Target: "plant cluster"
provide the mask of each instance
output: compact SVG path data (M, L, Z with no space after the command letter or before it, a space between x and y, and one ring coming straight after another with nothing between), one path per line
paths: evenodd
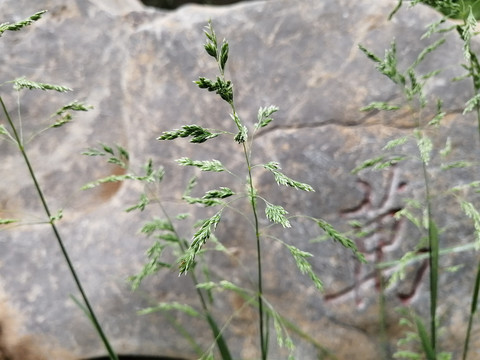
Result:
M463 55L465 62L462 66L466 72L464 76L451 80L456 81L468 79L472 82L473 88L472 98L466 100L463 115L473 112L476 118L480 135L479 61L471 46L471 42L476 33L480 1L431 0L409 2L409 7L413 7L421 3L431 6L443 15L439 20L427 26L427 30L421 39L429 39L434 35L440 35L439 39L433 41L422 50L414 61L403 69L399 67L400 60L396 42L392 41L383 58L375 54L360 44L359 49L374 63L379 72L397 85L403 96L401 103L375 102L364 107L362 111L396 111L404 107L410 111L415 126L411 134L392 139L383 148L384 154L361 163L353 172L358 172L365 169L382 170L406 161L412 161L418 165L423 179L423 200L413 199L407 200L410 206L398 212L396 216L405 217L418 228L420 235L416 247L399 259L397 270L389 280L390 285L403 276L405 268L409 263L424 256L418 253L420 249L427 249L429 268L429 293L430 297L428 326L423 318L411 309L402 309L401 324L408 328L404 338L398 341L398 349L392 357L396 358L411 359L445 360L453 358L454 353L441 348L439 340L439 329L441 325L438 313L440 294L439 281L441 270L441 255L478 247L480 224L480 215L473 201L465 197L468 193L473 200L478 190L478 181L452 184L449 189L440 194L435 190L435 179L444 173L453 169L477 167L479 163L465 160L448 161L452 148L452 139L450 135L439 149L435 144L446 114L442 98L433 98L427 93L425 85L439 74L442 69L431 69L426 73L422 73L417 69L427 56L435 56L435 51L446 42L446 33L456 32L463 43ZM461 244L448 248L442 248L442 233L446 230L438 228L437 214L434 210L446 196L453 197L458 203L460 211L473 222L472 247ZM480 273L478 269L472 289L472 297L462 355L462 359L467 359L472 331L472 326L476 313L480 283ZM417 150L417 155L407 154L405 149L409 144L414 144ZM404 4L400 0L388 18L391 19ZM441 163L440 174L431 163L439 158ZM437 109L432 116L426 110L429 106ZM448 23L448 19L460 20L459 24Z
M288 210L266 197L255 184L254 172L267 172L280 188L306 192L315 192L311 185L289 178L276 160L257 164L254 145L257 132L273 123L278 107L272 105L259 108L254 124L243 121L235 104L234 84L225 76L229 57L229 43L225 40L219 42L211 21L205 28L205 52L217 63L218 75L213 79L199 77L194 83L201 89L214 93L228 108L231 120L229 129L212 129L196 124L185 124L157 135L157 141L186 141L200 146L206 142L226 141L243 157L243 173L233 170L233 165L215 159L215 153L209 160L180 157L176 161L180 166L194 168L206 174L225 173L232 179L231 183L206 191L200 196L194 196L199 177L195 176L188 183L182 197L185 204L206 207L214 214L195 222L190 234L183 234L184 227L177 225L192 216L188 213L171 214L164 205L161 194L162 183L168 176L162 167L154 165L154 159L148 159L141 173L131 170L128 150L121 146L102 144L84 151L84 155L107 158L107 162L123 169L120 175L113 175L85 184L85 190L110 182L135 181L145 185L138 201L127 208L126 212L143 211L151 206L156 216L141 226L140 232L154 240L146 253L147 261L138 274L131 276L129 280L133 289L137 289L145 278L166 268L190 277L199 305L195 307L176 302L162 303L143 310L140 314L177 311L205 320L211 330L212 342L205 350L183 324L175 324L201 359L234 359L225 331L232 319L248 307L255 309L258 322L258 352L262 360L269 359L270 341L273 332L279 346L286 349L288 359L295 359L295 344L291 334L296 334L317 347L319 358L336 358L327 349L284 317L264 292L264 251L273 243L280 244L291 256L300 272L310 278L314 287L322 291L321 275L315 273L311 263L313 255L269 232L273 226L285 229L295 226L298 219L312 221L325 236L350 251L361 262L367 261L350 237L339 232L325 220L307 215L291 215ZM374 102L364 107L362 111L395 111L407 106L416 126L411 133L391 140L384 146L383 153L358 165L352 172L389 169L406 161L417 163L423 180L424 199L408 199L409 206L394 215L405 217L417 227L420 235L417 246L395 262L395 272L388 278L381 273L387 264L376 264L382 275L382 291L404 275L406 265L426 255L429 263L429 317L427 321L411 309L402 312L402 324L409 327L393 358L440 360L452 359L453 353L440 348L438 332L440 322L438 318L439 282L442 255L459 249L442 249L442 232L433 210L437 200L431 166L433 158L447 158L452 146L450 137L442 148L437 149L433 138L445 119L442 99L431 99L424 86L441 71L436 69L421 74L417 67L447 41L443 36L424 48L409 66L400 68L396 41L392 41L383 58L361 44L360 49L375 65L378 71L399 87L404 100L396 102ZM421 3L432 6L443 14L440 20L428 26L424 38L455 31L463 44L465 78L472 80L473 96L465 104L464 115L474 112L480 133L480 64L471 44L476 31L479 1L409 1L411 7ZM256 250L256 286L249 288L226 279L213 280L208 258L209 251L229 252L228 247L214 234L227 211L245 219L249 226L245 231L245 243ZM51 228L81 296L73 299L91 321L112 360L118 357L101 327L73 265L56 224L64 216L60 210L56 214L50 210L27 153L28 141L24 141L20 118L14 121L0 96L5 123L0 125L0 136L17 147L22 156L46 215L46 222ZM480 215L473 201L467 200L463 194L469 191L478 192L480 181L450 186L446 193L458 200L459 208L473 223L474 233L472 242L477 246L480 241ZM244 306L232 314L226 322L220 322L216 313L216 296L218 290L231 291L244 300ZM74 111L87 111L90 107L80 102L73 102L62 107L52 115L52 124L46 130L61 127L70 122ZM472 291L471 305L462 356L467 359L480 286L480 261ZM16 91L33 90L64 92L71 91L68 87L30 81L22 77L9 82ZM39 12L21 22L0 25L0 36L6 31L17 31L40 19L44 12ZM444 164L442 171L479 165L471 162L457 161ZM1 218L0 225L18 223L20 219ZM399 0L389 17L391 19L404 3ZM418 152L414 156L406 149L412 143ZM426 109L432 103L436 110L431 117ZM450 18L459 19L462 23L453 25L446 21ZM239 204L247 203L248 211L243 213ZM427 254L419 254L418 249L427 249ZM269 223L263 226L262 218Z

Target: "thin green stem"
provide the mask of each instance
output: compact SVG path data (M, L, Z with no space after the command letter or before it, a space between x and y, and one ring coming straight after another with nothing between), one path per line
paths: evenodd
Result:
M478 102L475 106L476 115L477 119L477 126L479 137L480 139L480 105ZM476 89L476 93L478 93L478 89Z
M201 306L214 337L216 343L223 360L233 360L231 355L227 344L218 325L210 311L207 305L204 294L198 287L199 282L194 271L189 271L190 278L191 278L195 288L201 304ZM171 225L173 224L169 215L165 208L163 206L159 199L156 199L165 217ZM186 249L179 236L174 226L172 226L174 232L177 238L179 239L178 244L182 253L185 253Z
M468 324L464 344L463 355L462 359L465 360L467 359L469 345L470 339L474 316L476 312L478 301L478 297L480 286L480 260L477 266L477 272L475 280L474 290L472 296L471 310L470 311ZM480 90L480 86L478 84L480 74L478 72L478 67L473 66L478 65L478 61L476 55L471 52L470 63L471 75L475 94L478 94ZM480 138L480 103L476 102L475 109L477 120L477 124L479 136ZM475 59L476 63L472 60Z
M261 246L259 224L256 203L255 189L253 184L252 169L246 145L243 142L243 148L248 171L248 183L250 195L250 201L252 208L254 218L255 230L257 253L257 265L258 287L258 295L257 293L259 308L259 326L262 360L266 360L268 352L268 336L265 335L265 331L263 301L262 297L263 295L262 269Z
M257 297L259 313L259 332L261 352L261 359L266 360L268 353L268 323L265 325L265 317L263 299L262 263L260 234L257 210L255 189L253 185L252 166L250 162L251 154L248 149L244 139L242 143L244 155L248 171L248 189L254 220L257 255L257 284ZM233 100L233 89L231 100L227 100L232 110L232 114L239 131L242 131ZM222 66L215 38L215 47L217 50L216 59L222 80L225 82L224 65Z
M43 207L45 212L49 219L49 222L54 233L56 239L76 285L82 297L91 319L109 355L111 360L118 360L118 357L111 346L99 323L81 283L68 254L61 237L52 217L51 213L43 193L37 179L30 161L28 157L20 136L7 110L2 98L0 96L0 102L4 112L11 127L19 149L23 157Z
M390 359L391 357L388 340L387 327L387 320L386 301L385 284L385 280L383 275L382 270L377 268L376 273L379 289L379 322L380 342L382 354L385 360Z
M480 287L480 260L477 266L477 274L476 274L474 290L472 296L472 300L471 307L468 324L464 345L463 355L462 359L465 360L467 359L468 350L472 326L474 317L476 313L478 302L478 298Z
M429 250L430 280L430 320L431 346L434 356L436 356L436 341L437 337L436 332L436 312L437 306L438 284L438 263L439 253L438 236L436 226L433 220L431 205L430 189L429 184L429 180L426 161L422 161L422 165L426 196L428 225Z

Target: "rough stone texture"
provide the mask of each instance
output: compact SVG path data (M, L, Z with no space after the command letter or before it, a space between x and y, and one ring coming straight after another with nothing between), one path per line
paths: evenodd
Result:
M362 113L358 109L372 101L400 101L399 92L356 47L360 43L381 55L396 36L402 66L410 63L431 39L418 41L426 25L439 17L429 8L404 9L389 23L386 18L394 3L386 1L313 0L252 2L221 8L186 6L172 13L144 8L134 1L36 0L5 0L0 3L2 21L17 21L40 9L50 10L46 17L24 32L4 34L0 42L2 60L1 83L23 75L33 80L68 85L76 90L72 94L54 95L39 92L21 93L20 102L25 138L47 126L50 114L63 104L77 98L96 107L90 113L78 115L74 123L36 138L26 147L52 209L63 209L65 216L58 225L88 294L118 352L195 357L188 343L162 314L138 316L135 311L161 301L177 301L199 306L189 279L167 271L147 280L139 292L131 293L125 279L139 270L151 240L137 234L141 224L160 210L129 215L121 211L136 202L141 188L136 184L109 185L87 192L77 190L86 182L119 171L103 164L103 159L89 159L79 153L98 142L123 144L131 153L131 167L139 170L149 157L168 171L161 195L171 212L193 211L176 202L193 172L176 166L173 160L185 155L199 160L217 158L236 171L242 171L242 150L226 137L200 146L181 141L160 143L154 139L163 132L191 122L207 127L234 129L227 107L214 95L198 89L191 82L200 76L216 77L216 66L203 51L203 28L210 17L220 38L228 38L231 49L227 75L234 81L238 112L247 124L254 124L258 107L273 104L281 106L273 124L256 136L255 162L278 160L289 176L312 185L317 191L313 195L276 187L270 174L254 173L261 194L291 211L324 218L346 232L350 220L369 221L375 234L357 243L372 263L360 266L348 252L330 241L309 242L322 234L306 221L295 222L293 229L280 233L282 239L316 255L311 262L325 284L325 293L316 292L308 278L300 276L288 252L277 242L264 240L266 298L314 339L342 359L378 359L381 355L379 324L379 293L373 263L396 259L417 244L421 234L405 220L395 220L391 214L404 207L405 198L423 199L423 185L419 161L410 161L390 171L353 175L349 172L362 161L377 154L388 139L411 132L412 118L408 112ZM104 353L92 327L68 296L77 293L49 228L40 224L9 228L0 233L0 275L6 291L26 316L28 333L49 335L81 357ZM442 96L447 116L435 142L440 145L450 136L454 149L449 159L476 160L478 137L474 119L460 116L465 102L472 95L468 82L449 82L464 71L457 64L462 62L461 45L453 33L445 44L418 71L442 68L442 75L428 85L429 96ZM474 273L476 257L472 250L442 257L440 313L443 326L442 347L459 355ZM229 257L216 253L209 259L214 280L222 278L250 287L255 276L255 245L242 218L231 211L218 228L218 238L232 251ZM30 224L45 219L26 171L11 142L1 141L0 200L1 217L20 217ZM402 333L394 308L404 303L427 315L428 293L427 264L421 261L408 266L406 278L387 292L387 333L392 349ZM434 205L444 247L473 242L472 227L452 198L443 196ZM236 358L257 359L256 313L242 310L225 331ZM462 169L443 174L436 159L431 168L436 189L475 180L476 172ZM216 314L223 321L244 304L237 295L221 293ZM205 323L178 316L203 346L212 342ZM320 351L313 346L300 341L296 353L298 359L314 359ZM1 92L12 114L17 114L16 97L5 84ZM273 341L271 359L284 357ZM210 212L197 208L194 215L204 219ZM465 265L453 274L446 271L448 266ZM214 176L222 186L230 178ZM426 119L434 112L429 107L424 113ZM478 344L472 344L475 358ZM413 145L407 151L416 155Z

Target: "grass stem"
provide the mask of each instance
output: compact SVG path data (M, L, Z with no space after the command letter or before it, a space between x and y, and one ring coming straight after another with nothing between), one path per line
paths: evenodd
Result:
M255 189L253 185L253 180L250 161L245 143L243 143L243 148L248 170L248 181L250 201L254 218L255 230L257 257L258 294L259 324L259 331L262 360L266 360L268 352L268 336L266 336L266 331L264 321L263 296L262 267L261 246L258 216L257 213Z
M203 293L201 289L196 286L200 283L198 280L196 275L194 271L189 271L188 273L194 285L202 307L205 316L210 328L212 332L216 343L221 356L223 360L233 360L229 350L228 346L216 321L208 307L207 302ZM172 226L174 232L177 238L180 239L180 237L174 226L171 218L158 198L157 201L160 207L162 212L167 220ZM182 241L179 240L178 243L180 249L183 255L186 251L186 248Z
M111 360L118 360L118 357L109 342L99 323L82 285L69 256L59 232L55 224L42 190L39 184L32 166L23 144L22 140L7 110L3 100L0 96L0 102L8 122L12 129L16 142L25 162L32 180L45 212L48 217L52 229L63 256L66 261L71 274L84 302L90 318L108 353Z
M430 345L434 358L431 360L436 360L436 345L437 341L436 326L436 316L438 292L438 272L439 254L438 231L432 215L430 191L429 182L429 178L426 161L422 161L422 165L426 196L428 225L429 254L430 276Z

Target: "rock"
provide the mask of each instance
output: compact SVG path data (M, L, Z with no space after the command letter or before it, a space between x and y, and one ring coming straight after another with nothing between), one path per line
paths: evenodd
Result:
M191 211L198 220L213 215L210 210L185 206L178 201L193 172L177 166L174 160L186 156L198 160L219 159L233 171L242 171L242 149L227 137L196 146L185 141L157 142L160 133L188 124L235 130L228 107L213 94L200 90L191 82L201 76L216 77L216 66L203 50L205 24L211 18L219 39L228 38L231 50L226 74L234 83L236 105L241 118L252 127L260 106L279 105L274 122L256 136L255 162L279 161L288 176L314 186L315 194L277 187L271 175L258 170L253 176L262 195L291 212L324 218L342 231L349 231L348 221L369 222L373 234L356 242L371 263L362 266L349 251L330 241L309 241L322 235L316 225L300 219L288 231L273 230L270 234L313 254L312 265L324 283L325 292L316 291L308 277L300 275L289 252L278 242L264 238L265 296L271 304L304 332L293 336L298 345L295 354L298 359L316 359L326 347L340 359L376 359L382 357L378 273L374 264L399 259L405 252L414 250L422 235L411 223L393 218L409 198L424 199L421 169L418 161L405 162L385 172L350 173L359 163L378 154L388 139L411 133L414 120L408 111L363 113L358 110L373 101L400 102L400 93L357 48L359 43L381 55L395 36L402 66L409 64L432 39L419 40L426 26L440 17L428 7L403 8L391 22L386 19L395 2L347 1L257 1L219 8L189 5L171 13L141 7L137 1L113 1L37 0L34 7L26 0L5 0L0 3L2 21L18 21L41 9L50 10L41 21L19 33L5 33L0 40L3 57L1 83L23 75L32 80L67 85L76 91L57 95L34 92L20 94L23 134L26 139L45 128L58 107L75 99L95 106L91 112L78 114L74 122L43 134L28 143L27 149L53 213L62 208L64 216L58 225L78 273L106 331L118 352L194 358L198 355L176 330L173 321L183 323L203 349L213 344L206 322L175 313L138 315L136 311L165 300L200 306L190 279L168 270L146 280L138 292L131 292L126 279L140 270L153 239L138 234L139 227L153 216L162 216L159 207L128 214L122 211L137 202L142 187L133 182L105 185L95 190L79 191L81 185L104 176L123 173L100 158L87 158L79 153L99 143L123 145L131 154L130 168L138 171L150 157L167 172L160 194L170 213ZM8 294L25 313L29 333L50 336L80 357L102 356L105 352L90 323L68 295L79 297L49 226L38 224L46 219L21 159L10 141L1 141L2 158L0 191L1 217L20 218L26 223L0 232L0 277ZM454 32L440 49L427 57L419 72L444 69L437 79L428 84L428 97L442 96L447 116L434 141L439 147L450 136L454 149L449 158L476 161L477 129L472 116L461 117L463 106L472 95L470 83L449 81L462 73L462 45ZM477 256L466 250L442 257L439 314L443 328L442 348L460 355ZM226 213L216 233L220 241L230 249L230 257L219 253L208 255L212 280L225 279L252 289L255 282L255 242L247 221L233 211ZM425 260L408 265L406 277L387 292L386 336L392 351L403 334L395 308L406 304L428 318L428 269ZM243 299L234 293L221 292L214 313L221 324L229 320L225 333L235 358L258 358L256 311L245 309ZM443 248L473 243L473 228L452 197L435 199L434 208ZM440 161L436 159L431 164L432 184L439 191L457 182L467 183L475 179L475 171L461 169L440 175ZM200 190L230 184L231 178L218 174L200 177ZM17 117L16 96L6 84L1 91L10 113ZM272 337L271 359L286 357ZM193 233L181 225L182 236L190 238ZM435 112L431 106L423 111L426 119ZM464 265L452 274L443 269ZM302 340L301 336L314 338L315 344ZM408 153L416 156L415 146L409 146ZM240 182L232 184L241 192L244 186ZM248 204L239 206L248 212Z
M4 360L73 360L74 356L67 351L60 348L52 344L49 339L42 338L37 335L36 337L23 335L20 332L21 323L19 319L21 315L20 311L13 308L2 290L0 293L0 359Z

